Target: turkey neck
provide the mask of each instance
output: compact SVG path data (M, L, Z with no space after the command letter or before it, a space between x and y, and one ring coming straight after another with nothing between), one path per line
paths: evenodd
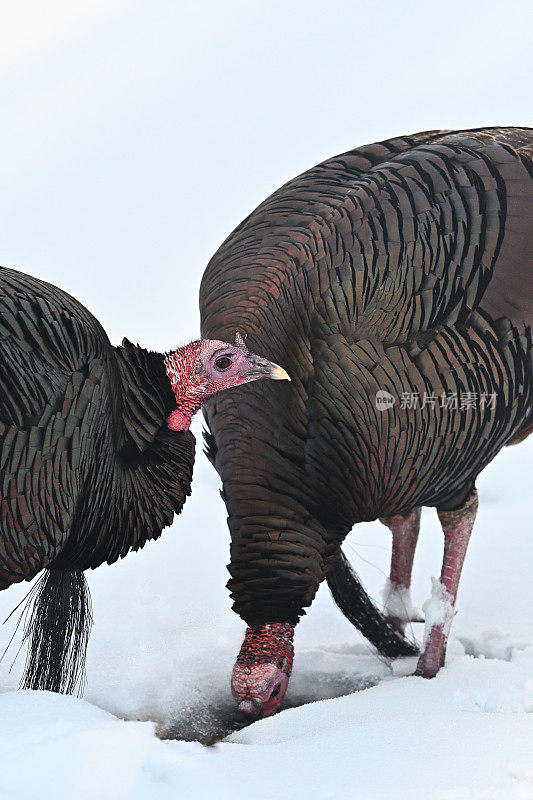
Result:
M81 494L69 541L52 566L61 568L78 569L95 568L105 561L112 563L129 552L143 547L146 541L159 537L163 528L169 526L189 495L194 461L195 440L190 431L174 432L167 427L166 420L176 403L165 369L163 354L148 351L124 339L122 346L114 348L116 356L116 370L111 362L112 401L115 405L109 417L108 435L112 436L117 429L114 458L95 457L92 471L84 476L85 489ZM94 502L93 487L110 485L113 491ZM101 445L98 440L94 444L97 454Z
M146 350L124 339L121 347L115 348L120 375L122 399L121 415L127 436L122 445L133 443L142 452L153 442L154 437L176 405L175 398L165 368L164 356L160 353Z

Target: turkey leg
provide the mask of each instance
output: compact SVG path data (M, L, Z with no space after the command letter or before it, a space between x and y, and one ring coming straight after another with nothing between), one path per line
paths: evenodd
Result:
M396 514L379 520L390 529L392 534L392 548L390 576L385 585L382 594L386 618L399 632L404 633L407 621L423 621L421 614L412 604L410 590L411 578L414 556L419 534L421 512L421 508L417 507L404 514Z
M415 674L427 678L433 678L444 663L448 635L453 619L460 577L470 537L478 507L478 497L475 489L461 508L451 511L437 511L444 533L444 555L440 580L433 579L432 596L423 607L426 615L426 627L423 654L420 656Z

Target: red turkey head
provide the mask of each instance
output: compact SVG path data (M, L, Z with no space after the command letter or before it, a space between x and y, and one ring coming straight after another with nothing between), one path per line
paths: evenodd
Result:
M233 670L231 687L233 695L239 702L239 711L253 717L268 717L278 710L284 697L291 673L294 654L293 640L294 626L288 623L271 623L247 629L244 641Z
M176 407L167 420L168 427L174 430L185 430L189 428L192 417L205 401L220 391L261 379L290 380L289 375L282 367L249 351L240 333L236 332L234 345L216 340L204 340L196 341L165 355L165 366L176 400Z

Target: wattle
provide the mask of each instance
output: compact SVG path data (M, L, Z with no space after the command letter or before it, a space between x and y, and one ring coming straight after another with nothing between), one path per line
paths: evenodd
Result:
M188 430L190 426L191 420L191 416L178 409L176 409L169 415L166 421L169 429L176 431L181 431Z

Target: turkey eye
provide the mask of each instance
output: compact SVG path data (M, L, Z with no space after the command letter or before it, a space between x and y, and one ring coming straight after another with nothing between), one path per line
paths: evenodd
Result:
M225 371L230 367L232 363L232 359L227 356L221 356L215 360L215 364L216 368L220 371Z

